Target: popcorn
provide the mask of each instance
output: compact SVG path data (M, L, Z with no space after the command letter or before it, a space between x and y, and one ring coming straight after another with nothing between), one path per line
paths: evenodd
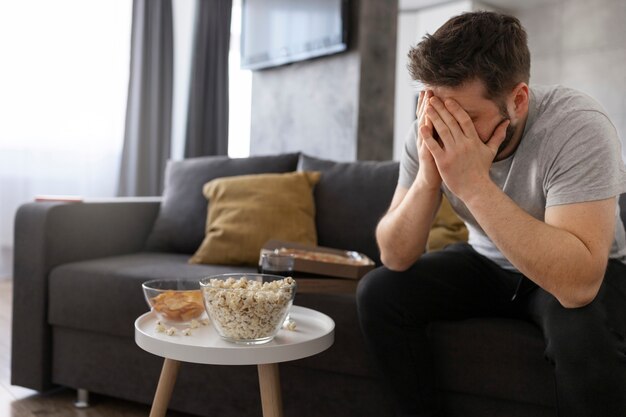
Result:
M293 320L289 320L288 322L284 323L283 327L288 330L291 331L295 331L296 329L296 322Z
M171 327L167 329L165 333L169 336L173 336L176 332L177 331L176 328L172 327Z
M167 329L166 328L162 323L161 321L157 321L156 324L156 331L162 333L166 332Z
M188 336L192 335L191 334L191 328L186 328L182 330L183 335Z
M272 336L285 316L293 298L294 285L295 281L290 277L283 279L262 283L258 281L249 280L244 277L237 280L231 277L225 280L214 279L210 280L210 286L203 287L206 308L215 325L224 337L236 340L249 340L265 338Z

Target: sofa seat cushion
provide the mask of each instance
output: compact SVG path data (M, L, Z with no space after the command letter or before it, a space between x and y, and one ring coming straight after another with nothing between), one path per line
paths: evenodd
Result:
M68 332L88 332L134 339L134 320L149 310L143 295L141 285L145 280L175 277L197 279L210 275L237 271L244 272L255 272L255 268L189 264L187 254L139 253L137 254L70 263L58 267L51 271L49 293L49 323ZM292 362L294 366L364 377L372 376L357 320L355 295L337 295L296 293L295 305L316 309L329 315L336 323L334 346L326 351L312 357Z
M121 336L134 337L134 322L137 317L150 310L144 298L141 284L149 279L172 278L199 279L209 275L233 272L256 272L252 267L238 267L214 265L193 265L188 263L188 255L145 252L122 256L111 257L65 264L53 269L49 281L49 293L48 320L51 325Z
M430 326L429 337L434 362L435 372L439 379L438 383L442 390L449 392L463 393L503 400L507 400L550 407L554 407L554 375L552 367L544 357L545 344L540 330L532 324L524 321L499 318L482 318L453 322L437 322Z

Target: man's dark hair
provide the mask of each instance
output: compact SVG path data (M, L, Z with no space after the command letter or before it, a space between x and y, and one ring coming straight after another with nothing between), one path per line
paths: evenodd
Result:
M499 13L480 11L467 13L451 18L432 35L428 34L414 47L409 52L408 69L413 79L432 86L456 87L474 79L482 80L486 88L487 99L498 99L520 82L528 83L530 75L530 54L528 49L526 32L517 18Z

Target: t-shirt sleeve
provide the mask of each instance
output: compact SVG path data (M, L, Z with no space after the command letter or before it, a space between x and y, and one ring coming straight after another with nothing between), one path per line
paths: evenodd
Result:
M549 163L548 172L544 181L544 189L546 193L546 207L558 205L600 200L616 196L626 191L626 171L621 155L621 145L616 131L613 125L604 114L594 111L582 111L575 113L569 118L560 123L553 135L552 147L557 156Z
M410 188L416 177L419 167L417 146L416 137L417 121L414 121L409 129L405 138L403 149L400 162L398 185L406 188Z

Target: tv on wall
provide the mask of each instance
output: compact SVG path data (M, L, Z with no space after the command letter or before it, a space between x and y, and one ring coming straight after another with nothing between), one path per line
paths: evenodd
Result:
M254 70L272 67L341 52L347 50L348 8L348 0L242 0L241 68Z

